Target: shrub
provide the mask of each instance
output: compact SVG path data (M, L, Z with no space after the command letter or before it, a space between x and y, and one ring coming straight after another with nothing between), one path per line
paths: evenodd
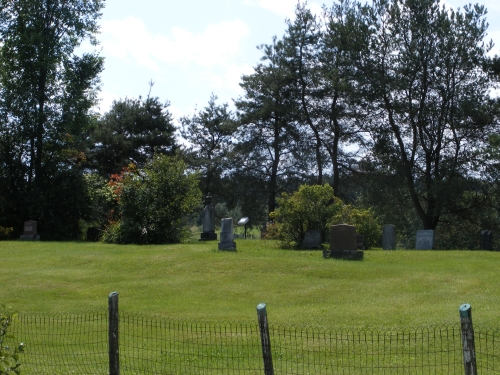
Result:
M194 174L187 174L185 162L176 157L170 157L163 155L157 155L141 170L130 168L122 173L122 178L115 178L112 182L114 191L119 207L119 219L110 223L103 234L103 241L123 243L159 243L179 242L189 237L190 233L187 227L186 217L200 206L201 192L198 187L198 176Z
M343 203L339 198L335 197L332 187L326 184L324 185L315 185L311 186L305 185L300 186L298 191L290 195L285 193L281 197L277 199L278 208L268 216L277 224L275 229L281 242L282 247L291 247L298 244L304 239L304 235L307 230L319 230L323 232L327 229L327 224L335 217L340 217L342 212Z
M365 244L367 248L377 245L380 241L382 229L371 209L354 208L350 205L346 205L338 198L334 196L333 190L330 185L316 185L310 186L302 185L297 192L290 194L284 193L277 201L279 207L269 215L274 222L273 226L268 228L267 238L276 238L280 240L282 247L289 248L301 243L307 230L320 230L324 235L329 233L329 226L343 223L356 226L357 232L364 235Z
M361 209L355 208L349 205L344 205L342 212L342 218L339 222L339 218L334 218L329 225L333 225L341 223L346 223L356 227L356 232L363 235L366 248L370 248L379 245L381 241L382 229L372 209Z
M6 239L10 238L13 232L13 228L11 227L4 227L0 226L0 240L2 239Z
M8 328L11 322L16 316L16 314L12 314L0 312L0 375L20 374L20 366L21 366L19 354L23 352L24 346L22 342L13 349L5 343L5 338L13 338L7 335Z

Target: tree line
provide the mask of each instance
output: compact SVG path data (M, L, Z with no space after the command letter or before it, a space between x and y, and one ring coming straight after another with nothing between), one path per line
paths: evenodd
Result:
M205 108L175 121L169 110L169 103L151 95L153 82L146 97L118 99L104 115L94 111L104 59L96 52L76 56L75 50L85 39L97 46L98 20L105 2L100 0L67 2L60 0L6 0L0 4L0 227L13 227L15 237L25 219L37 220L46 240L79 238L84 227L119 228L127 199L132 208L133 196L146 198L149 181L161 181L162 169L196 177L198 193L190 190L188 207L195 209L197 197L210 193L216 198L218 215L240 213L250 217L254 226L269 221L282 194L297 191L301 185L331 185L334 196L355 207L371 209L382 223L393 223L409 246L417 229L437 229L439 246L446 248L474 248L480 229L500 230L498 178L499 166L499 100L494 94L499 82L500 58L489 56L493 44L487 40L486 8L472 4L457 10L449 9L435 0L377 0L369 4L343 0L324 7L321 15L314 15L305 3L297 3L294 20L286 20L286 34L258 47L263 55L251 74L240 77L243 95L234 99L234 110L212 95ZM115 186L125 183L125 187L135 186L133 195L120 198ZM187 213L174 225L196 224L199 217ZM143 233L148 224L129 223L127 227ZM180 238L155 237L151 228L149 237L171 242ZM182 173L172 165L182 165Z

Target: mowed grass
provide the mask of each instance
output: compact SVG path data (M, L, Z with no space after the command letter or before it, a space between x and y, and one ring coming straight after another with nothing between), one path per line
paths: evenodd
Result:
M364 261L348 261L323 259L320 251L296 251L279 249L272 241L237 240L237 252L217 252L217 242L200 242L175 245L131 246L69 242L0 242L0 303L22 312L58 312L75 313L107 309L107 297L110 292L119 291L120 312L144 314L199 321L247 321L256 319L256 305L266 302L269 322L328 327L393 327L429 325L459 322L459 305L466 303L472 304L474 322L483 326L495 328L500 325L500 253L484 251L366 251Z

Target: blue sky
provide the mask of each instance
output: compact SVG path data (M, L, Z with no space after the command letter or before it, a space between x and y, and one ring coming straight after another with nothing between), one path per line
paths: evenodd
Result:
M259 61L261 54L256 47L261 44L270 44L274 35L281 37L285 31L285 18L292 17L297 0L194 0L176 1L154 0L107 0L101 21L101 34L97 37L100 41L101 55L105 57L105 69L101 76L100 113L108 110L113 100L127 97L134 98L147 95L149 90L148 81L154 81L152 95L171 103L170 110L176 119L184 115L191 115L197 109L205 108L212 92L219 97L218 103L230 102L242 94L238 84L242 75L251 73L253 68ZM496 44L494 52L500 55L500 0L484 0L480 3L488 8L489 36ZM308 6L319 14L323 1L308 1ZM446 3L456 9L469 2L460 0L447 0Z

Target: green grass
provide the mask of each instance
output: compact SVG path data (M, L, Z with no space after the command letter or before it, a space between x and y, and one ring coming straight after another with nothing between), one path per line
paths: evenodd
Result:
M107 309L107 295L114 290L120 292L120 311L192 320L217 321L247 321L256 319L256 306L261 302L267 303L269 322L330 327L395 327L453 323L459 320L458 307L464 303L472 304L474 321L484 326L497 327L500 313L500 289L498 285L500 270L500 253L481 251L366 251L364 260L360 262L323 259L320 251L294 251L278 249L273 242L256 240L237 240L237 252L218 252L216 242L160 246L130 246L87 243L22 242L18 241L0 242L0 281L2 288L0 303L19 311L52 312L78 312Z

